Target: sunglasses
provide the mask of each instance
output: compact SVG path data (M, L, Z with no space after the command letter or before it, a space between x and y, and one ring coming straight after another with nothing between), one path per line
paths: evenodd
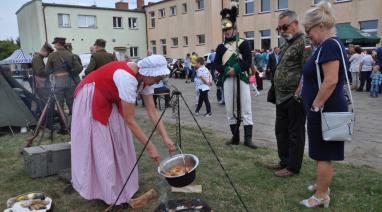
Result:
M231 30L233 28L226 28L222 29L223 33L224 32Z
M309 35L310 31L314 28L320 25L322 23L317 23L319 24L316 24L310 27L311 28L306 28L305 31L306 35Z
M290 22L290 23L282 25L283 26L278 26L276 29L276 31L280 32L281 31L287 31L291 24L297 20L294 20Z

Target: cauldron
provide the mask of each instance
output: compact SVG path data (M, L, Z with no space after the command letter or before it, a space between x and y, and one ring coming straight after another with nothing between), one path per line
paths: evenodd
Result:
M160 175L164 176L169 184L174 187L182 187L186 186L190 184L194 181L196 174L196 169L199 164L199 160L195 155L191 154L177 154L162 161L158 167L157 171ZM178 176L169 176L164 173L169 172L171 168L176 167L174 166L184 167L184 166L188 167L192 167L192 169L188 170L189 171Z

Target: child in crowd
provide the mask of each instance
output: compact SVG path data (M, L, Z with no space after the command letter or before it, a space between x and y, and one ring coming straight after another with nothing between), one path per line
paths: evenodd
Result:
M195 113L195 115L199 115L199 110L201 109L203 102L205 103L206 107L206 114L202 115L205 117L209 117L212 115L211 112L211 108L210 103L208 97L208 93L212 84L212 77L209 71L204 65L205 60L201 57L196 58L196 63L195 67L197 68L195 80L195 84L199 92L199 96L198 103Z
M370 96L373 97L378 97L379 91L379 89L382 83L382 75L380 71L380 67L379 65L375 65L373 68L373 70L370 76L371 80Z
M251 86L252 88L252 90L256 92L255 96L261 95L260 94L260 93L257 88L256 75L256 70L254 66L252 64L251 69L252 74L249 77L250 88Z

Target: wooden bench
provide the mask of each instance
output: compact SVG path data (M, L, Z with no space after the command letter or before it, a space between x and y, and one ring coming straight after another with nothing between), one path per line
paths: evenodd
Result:
M157 104L160 111L161 109L161 99L164 99L166 95L168 95L171 93L159 93L155 94L154 92L153 96L154 98L154 102L156 97L158 100Z

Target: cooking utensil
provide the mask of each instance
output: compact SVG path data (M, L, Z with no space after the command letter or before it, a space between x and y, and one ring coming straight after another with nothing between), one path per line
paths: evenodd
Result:
M177 154L162 161L158 167L157 171L161 175L166 178L167 182L172 186L177 187L182 187L186 186L190 184L194 181L196 174L196 169L199 164L199 160L195 155L191 154ZM176 166L185 167L193 167L189 171L182 174L178 176L169 176L165 174L165 173L170 171L170 169Z

